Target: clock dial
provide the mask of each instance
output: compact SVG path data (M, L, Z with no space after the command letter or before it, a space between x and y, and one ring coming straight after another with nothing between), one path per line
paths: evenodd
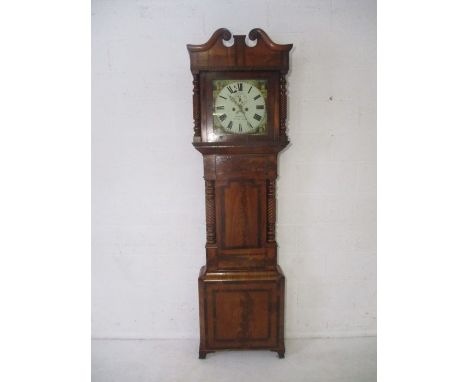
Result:
M213 84L214 86L214 108L213 112L214 124L214 128L218 135L233 134L266 134L266 119L267 115L266 108L266 80L215 80Z

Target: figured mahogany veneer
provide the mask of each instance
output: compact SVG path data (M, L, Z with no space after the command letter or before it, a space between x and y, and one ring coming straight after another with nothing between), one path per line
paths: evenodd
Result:
M200 337L199 358L205 358L207 353L227 349L269 349L277 352L280 358L284 357L284 292L285 278L277 262L277 246L275 234L276 208L277 155L288 143L286 132L286 77L289 67L289 53L293 45L282 45L274 43L265 32L257 28L249 32L249 39L255 41L255 46L246 46L246 36L236 34L233 46L225 46L226 41L231 39L231 33L226 29L218 29L204 45L187 45L190 56L190 66L193 76L193 89L194 147L203 154L205 187L206 231L206 265L201 268L199 280ZM215 79L261 80L267 83L268 94L266 105L268 116L265 135L236 134L216 135L213 130L213 97L212 84Z

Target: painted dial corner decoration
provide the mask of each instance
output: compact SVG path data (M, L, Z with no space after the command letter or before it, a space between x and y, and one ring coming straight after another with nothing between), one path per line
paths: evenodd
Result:
M266 108L267 90L267 80L213 80L213 128L216 135L242 134L243 135L263 135L267 134L267 112Z

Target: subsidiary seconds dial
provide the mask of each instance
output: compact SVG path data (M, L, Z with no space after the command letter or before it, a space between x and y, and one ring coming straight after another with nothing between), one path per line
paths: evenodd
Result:
M261 91L256 86L249 82L239 81L233 81L222 88L215 100L214 107L214 118L217 118L225 133L230 134L255 134L259 133L259 128L264 126L266 118L266 103Z

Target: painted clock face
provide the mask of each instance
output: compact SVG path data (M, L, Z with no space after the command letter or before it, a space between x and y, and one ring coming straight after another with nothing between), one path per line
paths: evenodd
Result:
M245 134L256 135L266 135L267 112L266 108L267 92L267 80L213 80L213 124L215 135Z

